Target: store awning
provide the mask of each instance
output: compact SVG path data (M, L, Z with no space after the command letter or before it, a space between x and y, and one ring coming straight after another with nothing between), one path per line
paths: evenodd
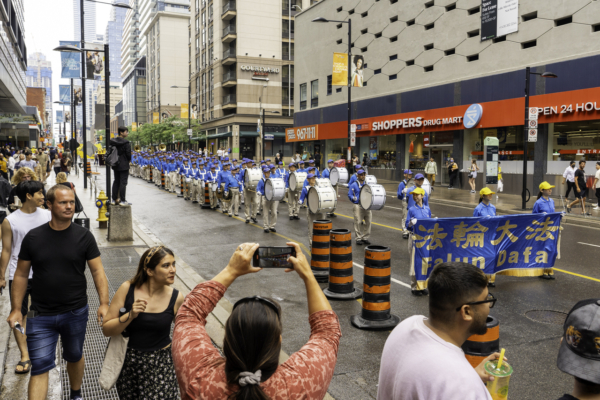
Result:
M258 132L248 131L241 131L240 134L241 137L258 137L259 133ZM276 138L284 138L285 136L285 132L267 132L264 134L269 134L274 136Z
M208 137L209 139L218 138L232 137L232 133L231 131L229 132L213 134L208 135Z

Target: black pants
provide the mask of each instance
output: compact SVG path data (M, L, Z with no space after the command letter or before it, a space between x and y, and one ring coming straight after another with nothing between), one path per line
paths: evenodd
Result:
M449 187L453 187L455 183L458 176L459 175L455 172L453 172L449 174Z
M129 174L129 170L123 170L121 171L114 171L114 179L112 187L112 198L114 202L119 198L121 202L126 202L126 188L128 180Z
M567 191L565 197L566 198L568 198L569 195L572 189L575 194L576 194L576 191L575 182L573 182L567 181Z

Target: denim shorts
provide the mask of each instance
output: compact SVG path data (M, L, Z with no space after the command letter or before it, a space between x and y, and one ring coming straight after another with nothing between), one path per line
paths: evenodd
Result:
M28 318L26 328L27 344L32 365L31 371L31 375L40 375L56 367L55 361L56 347L60 334L63 351L63 358L68 362L74 363L80 361L83 355L83 348L85 337L89 310L89 306L87 305L82 308L54 316L37 316L32 318Z

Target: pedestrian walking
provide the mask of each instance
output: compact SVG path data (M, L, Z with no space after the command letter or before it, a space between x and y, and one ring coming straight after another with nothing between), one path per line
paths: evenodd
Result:
M577 193L575 190L575 179L576 163L573 159L569 164L569 166L564 170L562 184L567 184L567 190L565 195L565 199L567 199L572 189L575 194L577 198Z
M276 232L275 226L277 222L277 211L278 201L270 201L266 199L265 192L265 184L266 180L270 178L271 172L270 167L264 167L262 171L263 171L263 178L258 182L256 191L258 196L261 200L262 207L264 212L263 221L263 229L265 233Z
M11 211L15 209L20 206L20 201L16 193L16 186L23 181L27 181L31 180L35 181L39 181L37 174L31 169L27 167L23 167L18 170L13 177L11 183L13 186L9 195L7 203ZM44 208L46 207L44 203ZM15 197L17 198L15 201ZM45 189L44 194L45 196Z
M40 168L42 172L39 174L40 181L44 184L46 184L46 180L49 174L50 169L49 164L49 157L44 147L39 153L37 157L38 164L40 165Z
M433 157L430 157L430 161L426 164L425 169L425 173L428 181L429 181L431 185L431 189L433 190L437 173L437 165Z
M23 239L29 231L51 221L51 215L49 211L40 208L44 200L43 184L38 181L23 181L17 187L16 193L22 204L21 208L11 213L7 218L4 212L2 227L2 255L0 259L0 287L6 288L6 273L7 267L9 272L9 293L12 293L13 280L17 265L18 257ZM21 357L15 368L15 374L25 374L30 372L31 364L25 335L13 328L13 332ZM27 324L26 317L29 310L29 297L31 293L32 281L32 274L30 271L27 283L25 294L21 301L22 326L25 330Z
M478 206L475 209L473 213L473 217L492 217L497 215L495 206L491 202L494 192L486 187L480 190L480 198ZM495 287L496 274L485 274L488 278L488 287Z
M593 186L595 190L595 195L597 199L597 203L595 207L594 206L594 210L600 210L600 162L596 162L596 171Z
M406 219L408 212L407 201L404 201L406 197L406 190L410 180L412 176L412 170L408 169L403 170L404 178L400 183L398 187L397 194L397 198L401 201L400 206L402 223L401 223L403 231L403 239L408 239L409 235L409 231L406 227Z
M587 212L586 213L585 202L588 191L586 183L585 169L586 161L582 159L579 163L579 168L574 172L575 182L576 200L575 200L567 206L567 212L571 213L572 206L577 203L580 203L582 210L580 215L591 215L591 213Z
M417 315L408 318L397 325L387 339L382 353L377 398L379 400L452 399L493 399L485 385L494 378L485 372L484 363L500 358L498 352L486 357L475 369L470 365L461 349L464 342L472 335L484 335L487 330L486 321L490 310L495 305L496 299L488 290L486 277L477 266L461 262L448 262L436 266L428 279L429 294L429 316Z
M173 337L173 359L183 399L274 399L322 399L326 395L336 364L341 332L338 319L318 284L299 245L295 243L286 243L294 248L297 256L288 258L293 267L285 271L298 273L306 288L308 310L311 333L308 343L279 366L279 357L282 346L282 311L278 303L274 300L257 295L241 299L236 302L226 323L223 345L224 358L214 346L205 328L207 318L232 283L243 275L260 272L262 269L251 267L251 258L260 245L252 243L244 243L237 248L225 269L210 281L201 283L187 296L177 315Z
M60 165L60 171L65 173L68 176L70 172L69 159L67 156L67 152L63 152L62 155Z
M358 179L348 187L348 198L353 204L354 227L356 240L357 245L369 245L372 243L368 240L371 233L372 210L366 210L360 205L359 201L361 189L365 184L366 172L361 169L357 171ZM364 226L362 223L364 219Z
M85 275L86 262L89 267L99 298L100 306L97 312L97 320L100 325L107 312L109 302L108 285L97 245L93 235L89 230L71 222L75 208L75 195L72 190L61 185L56 185L47 192L47 203L52 215L49 222L31 230L24 236L19 254L17 268L14 275L11 297L11 313L8 319L9 326L14 329L16 323L23 324L22 301L26 293L29 274L33 271L31 290L32 305L28 317L27 344L32 364L29 385L29 399L45 399L48 391L48 372L55 367L56 345L60 335L63 351L63 357L67 362L67 371L71 387L70 398L81 400L81 388L85 366L83 351L89 308L87 301L87 285Z
M414 205L408 208L408 212L406 220L406 229L410 231L410 234L408 244L408 250L411 261L413 257L413 243L414 239L413 236L414 227L419 219L424 219L431 218L431 211L429 207L422 202L425 196L425 191L420 187L419 187L412 190L410 194L413 199ZM424 288L419 289L417 282L413 263L411 263L409 274L411 278L411 294L415 296L423 296L428 294L428 290Z
M9 179L8 174L8 161L4 155L4 154L0 152L0 175L6 179L7 180Z
M36 161L32 160L32 153L28 151L24 154L26 155L21 155L21 159L18 164L18 168L28 167L29 168L33 170L35 170L37 163Z
M16 162L14 157L13 156L9 156L7 159L7 163L8 173L9 176L8 181L10 181L14 175L15 170L15 166Z
M457 163L455 163L453 158L451 157L449 161L447 166L449 175L449 184L448 189L454 189L454 185L456 180L458 176L458 167Z
M549 184L548 182L544 181L539 186L540 191L539 191L536 202L535 202L532 213L551 213L555 212L555 207L554 200L550 198L552 190L555 186ZM539 277L543 279L554 280L555 278L553 271L553 268L543 268L543 274Z
M163 245L147 249L140 258L136 275L121 285L114 296L102 327L104 335L109 337L121 334L129 338L125 358L116 385L119 398L124 400L151 399L179 399L179 391L171 351L171 326L185 298L178 290L171 287L175 280L176 268L174 253Z
M476 159L473 159L470 167L469 180L469 184L471 188L471 194L476 193L476 179L479 168L477 165Z
M58 153L56 153L54 155L54 159L52 160L52 164L55 174L55 178L61 171L61 164L62 166L61 158Z
M314 157L315 165L318 171L320 171L322 168L321 164L322 156L319 149L315 153Z
M112 167L114 174L114 179L112 187L112 199L116 204L125 205L130 205L126 199L126 190L128 181L130 164L132 155L130 142L126 139L129 133L127 128L122 126L118 128L118 136L110 140L110 145L117 148L119 160L118 164Z

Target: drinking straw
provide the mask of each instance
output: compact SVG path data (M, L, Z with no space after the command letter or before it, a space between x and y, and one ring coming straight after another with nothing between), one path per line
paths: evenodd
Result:
M500 370L500 369L502 365L505 353L505 348L502 348L501 351L499 359L497 365L496 370Z

